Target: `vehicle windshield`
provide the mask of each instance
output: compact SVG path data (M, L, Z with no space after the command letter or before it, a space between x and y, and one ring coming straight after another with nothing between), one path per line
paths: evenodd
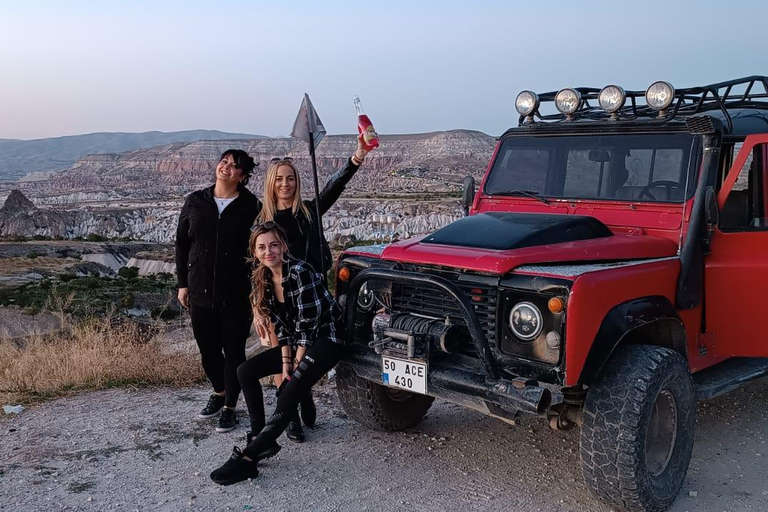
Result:
M492 195L540 196L550 198L591 199L658 202L681 202L684 197L690 197L695 186L695 168L690 164L696 137L686 133L655 134L559 136L513 136L505 139L498 153L485 185L485 193ZM684 193L687 184L688 192Z

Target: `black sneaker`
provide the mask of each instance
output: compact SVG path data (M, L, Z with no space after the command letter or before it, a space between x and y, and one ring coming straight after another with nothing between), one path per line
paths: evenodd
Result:
M315 426L317 415L317 411L310 391L300 402L300 411L301 419L305 426L312 428Z
M273 457L281 450L281 446L274 440L270 445L267 446L257 455L256 460L259 461ZM251 431L246 432L246 446L250 445L254 437Z
M300 443L304 442L305 436L299 418L298 410L294 416L291 420L286 431L286 436L291 440L295 442Z
M224 408L221 413L216 430L216 432L228 432L235 429L235 427L238 422L236 411L234 409Z
M220 395L212 394L209 399L207 404L204 409L199 412L198 417L203 418L209 418L214 416L220 412L224 408L225 402L225 397Z
M234 447L230 459L217 469L210 474L210 478L216 483L220 485L229 485L249 479L258 477L257 461L249 461L245 459L242 452L238 447Z

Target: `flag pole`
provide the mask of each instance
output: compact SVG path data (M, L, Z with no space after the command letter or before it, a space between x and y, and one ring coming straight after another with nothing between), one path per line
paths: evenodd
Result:
M313 174L315 193L315 205L318 222L317 228L319 233L319 238L321 246L320 249L321 273L325 284L327 285L327 277L324 271L325 267L325 257L323 248L325 243L321 209L320 208L319 185L313 132L309 131L309 148Z

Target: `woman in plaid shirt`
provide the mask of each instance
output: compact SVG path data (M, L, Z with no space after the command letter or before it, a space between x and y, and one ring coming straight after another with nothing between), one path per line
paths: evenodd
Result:
M280 345L259 354L239 366L237 373L249 411L252 432L259 435L252 439L250 435L245 450L234 447L232 456L226 463L211 473L212 481L222 485L227 485L258 476L257 461L277 455L280 448L275 439L286 429L299 402L309 391L311 387L341 359L343 348L340 325L341 310L327 289L320 274L316 273L312 266L288 256L284 232L272 221L256 227L250 237L250 251L258 263L253 270L251 300L255 315L270 316ZM262 392L259 379L277 373L282 374L283 382L274 414L266 425ZM291 355L296 347L296 359Z

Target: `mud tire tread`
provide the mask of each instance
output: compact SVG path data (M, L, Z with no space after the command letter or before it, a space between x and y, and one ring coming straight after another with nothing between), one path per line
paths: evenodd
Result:
M677 497L686 475L693 446L695 423L695 398L693 382L685 360L676 352L666 348L644 345L630 345L622 348L610 359L594 384L589 388L584 406L583 423L580 436L580 455L583 477L588 487L601 499L625 511L640 512L661 512L667 509ZM646 470L645 449L648 422L658 393L664 389L670 391L676 400L678 417L677 438L671 459L663 473L655 477Z
M336 385L337 394L346 413L354 420L363 425L375 430L386 431L398 431L415 426L424 416L433 403L434 398L429 396L411 393L403 400L393 400L387 387L359 377L349 365L341 363L337 366Z

